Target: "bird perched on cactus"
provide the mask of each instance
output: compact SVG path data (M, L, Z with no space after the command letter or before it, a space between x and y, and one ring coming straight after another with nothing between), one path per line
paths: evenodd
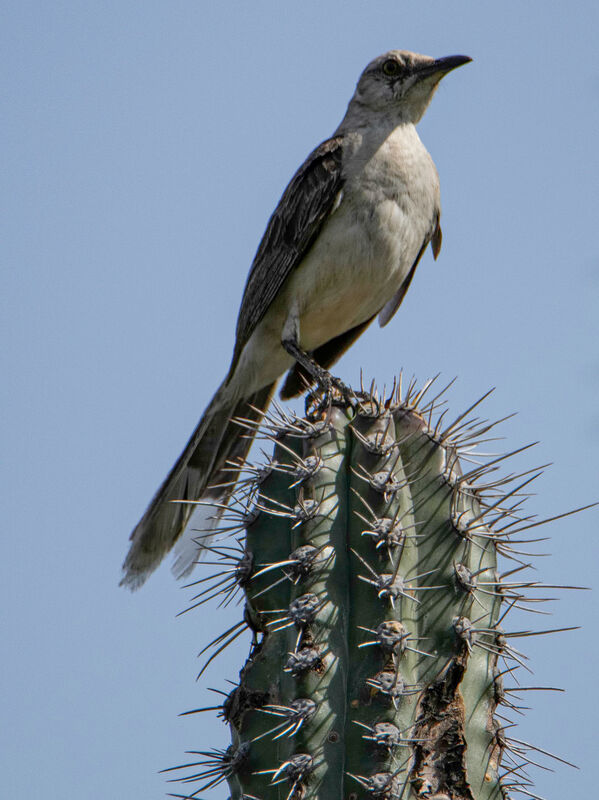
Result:
M373 60L363 71L345 115L334 134L315 148L290 181L267 226L250 271L241 303L231 366L182 453L132 533L130 550L124 563L123 583L132 588L139 587L180 537L198 500L209 500L225 506L236 477L226 465L243 463L252 441L231 419L237 417L257 419L268 406L279 378L287 371L281 394L283 398L294 397L315 381L326 389L333 382L344 389L327 371L378 315L381 327L391 319L405 296L420 259L429 243L436 259L441 247L439 180L435 166L414 127L425 112L441 79L450 71L472 60L464 55L436 58L394 49ZM197 546L182 550L175 564L176 573L185 574L197 556Z

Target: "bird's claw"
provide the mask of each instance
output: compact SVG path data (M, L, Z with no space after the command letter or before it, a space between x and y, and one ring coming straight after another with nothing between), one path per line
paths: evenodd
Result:
M306 414L313 419L321 418L324 413L328 417L333 406L337 405L354 407L358 401L355 392L340 379L332 375L327 371L323 369L321 374L319 374L317 387L306 396Z

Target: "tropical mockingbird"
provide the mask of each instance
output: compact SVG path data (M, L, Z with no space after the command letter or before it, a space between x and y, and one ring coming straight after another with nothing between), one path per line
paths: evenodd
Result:
M184 450L131 535L131 546L123 566L123 583L132 588L140 586L182 534L198 499L226 504L232 490L231 464L241 464L252 443L247 431L230 421L237 416L257 420L270 402L278 377L288 371L280 396L287 399L303 392L307 385L319 380L377 316L382 327L391 319L406 294L419 261L430 242L435 259L441 247L439 180L435 166L415 130L444 74L472 60L461 54L438 59L395 49L373 60L362 73L345 115L334 134L311 153L293 177L269 221L250 270L240 308L233 357L227 376L213 397ZM174 566L176 573L186 574L202 544L184 548Z

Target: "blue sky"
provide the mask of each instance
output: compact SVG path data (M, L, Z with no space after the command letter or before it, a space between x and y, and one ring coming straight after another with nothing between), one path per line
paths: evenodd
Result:
M228 367L241 288L265 224L288 179L311 148L335 129L365 63L391 47L407 48L436 56L469 53L475 62L445 79L419 130L438 167L442 184L444 247L437 263L427 254L399 314L383 332L373 326L336 369L345 380L357 382L360 370L388 385L401 368L423 380L439 372L448 380L458 375L449 403L456 414L494 385L483 412L489 419L519 413L502 427L505 450L540 440L517 464L521 469L553 461L529 503L529 512L545 518L599 499L599 390L597 209L599 104L598 9L594 2L397 2L209 2L198 1L17 2L3 4L0 46L3 88L2 307L2 476L5 548L0 571L3 655L0 787L6 796L157 799L169 789L156 770L180 762L183 750L226 745L227 729L212 718L177 717L178 712L213 702L208 686L221 688L238 674L247 645L232 649L196 684L197 653L208 640L238 619L239 609L219 617L211 610L174 619L187 600L164 566L138 594L130 595L117 586L129 533ZM580 764L580 772L555 764L556 774L538 773L536 786L543 797L590 796L595 786L595 725L589 706L595 702L597 594L566 592L546 627L582 625L581 631L527 641L537 684L567 687L566 695L535 693L518 735ZM549 583L596 584L598 510L551 524L537 576Z

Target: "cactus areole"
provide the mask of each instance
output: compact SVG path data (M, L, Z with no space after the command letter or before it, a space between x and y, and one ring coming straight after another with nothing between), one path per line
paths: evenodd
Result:
M189 798L227 779L232 800L345 799L504 800L523 774L516 758L512 767L506 735L495 711L504 698L503 675L521 667L522 658L500 626L507 608L525 601L521 590L534 584L502 580L497 567L498 552L508 556L511 531L521 529L512 492L503 481L488 482L496 464L466 466L465 457L492 426L462 416L444 427L431 421L437 398L426 404L412 384L403 399L399 391L386 401L363 391L353 405L342 402L304 419L277 414L264 419L259 434L276 442L268 465L246 469L249 477L238 486L240 534L228 592L242 588L245 594L245 624L254 632L254 642L237 684L220 709L232 732L232 743L226 751L206 751L185 780L202 784Z

